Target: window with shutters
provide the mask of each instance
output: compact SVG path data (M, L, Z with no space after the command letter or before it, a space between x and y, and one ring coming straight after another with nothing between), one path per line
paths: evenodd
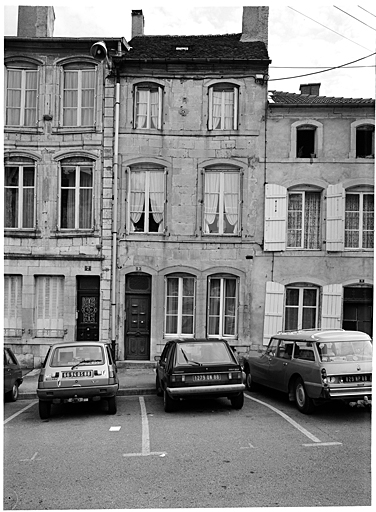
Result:
M36 331L34 334L38 337L59 337L63 336L64 320L64 278L60 276L37 276L35 279L35 327Z
M22 336L22 331L22 276L14 275L4 275L4 336Z
M298 286L286 286L285 291L284 327L285 330L308 329L317 327L318 315L318 288L300 285Z
M5 103L5 125L11 127L11 126L20 127L36 127L38 119L37 113L38 93L38 66L30 64L22 64L22 67L15 64L8 64L5 73L5 86L6 90Z
M7 229L34 229L36 224L35 217L35 206L36 202L35 195L35 162L31 159L20 157L13 157L5 162L4 191L5 196L4 201L4 227Z
M238 301L238 278L231 276L210 276L208 282L208 306L207 333L208 337L233 338L237 337L237 323Z
M164 233L166 189L165 183L166 179L166 173L165 168L146 165L128 168L128 219L127 224L129 232L140 233Z
M80 230L93 228L93 199L94 191L93 187L94 183L94 165L92 160L77 158L69 158L61 161L60 166L60 229Z
M287 231L287 247L291 249L320 249L320 225L321 193L314 191L306 191L290 190L288 193Z
M187 275L172 275L166 277L165 312L165 335L175 335L185 337L193 337L195 325L195 297L196 277Z
M209 122L208 126L209 130L238 130L238 105L239 91L238 87L232 84L224 83L219 83L209 87Z
M97 78L97 68L91 64L85 63L71 63L63 66L62 69L61 123L63 127L93 127L95 124L95 117Z
M203 232L205 234L234 235L238 235L241 229L240 224L240 191L241 175L240 170L228 169L217 169L205 170L204 175L204 191Z
M374 194L369 190L363 190L359 189L349 189L346 191L345 204L345 249L374 249Z
M163 90L160 85L152 83L143 83L135 86L134 91L134 129L155 129L162 130L162 106Z
M323 124L313 119L306 119L304 120L297 121L291 124L291 133L290 158L293 159L311 159L322 157L323 139Z

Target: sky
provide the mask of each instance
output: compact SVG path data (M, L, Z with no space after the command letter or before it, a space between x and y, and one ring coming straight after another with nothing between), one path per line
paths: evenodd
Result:
M284 4L278 1L265 4L269 6L269 34L268 51L271 60L268 89L272 90L299 93L300 84L321 83L320 95L350 98L375 98L375 55L369 56L375 53L376 19L376 3L360 0L356 2L339 3L335 6L325 2L303 2ZM145 35L194 35L240 33L242 29L242 6L245 2L233 0L227 2L190 0L186 3L180 2L140 0L136 3L116 0L99 1L55 0L39 2L24 0L21 5L54 5L55 21L54 37L124 37L128 42L131 38L131 10L142 9L145 20ZM5 36L17 36L17 13L19 1L5 0L3 28ZM348 67L317 73L323 69L341 66L351 63ZM259 5L263 2L247 2L246 5Z

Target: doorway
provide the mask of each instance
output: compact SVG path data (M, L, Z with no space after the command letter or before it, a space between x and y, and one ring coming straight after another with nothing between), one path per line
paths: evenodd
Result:
M343 328L349 330L355 330L364 332L372 337L373 307L373 291L372 287L345 287L344 290Z
M132 360L150 360L150 336L151 302L151 276L143 273L133 273L126 276L125 315L125 359Z
M99 336L100 290L100 280L99 276L77 276L77 340L88 341L99 341Z

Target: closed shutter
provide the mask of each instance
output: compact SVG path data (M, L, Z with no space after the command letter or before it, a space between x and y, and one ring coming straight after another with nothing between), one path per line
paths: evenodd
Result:
M22 329L22 276L4 276L4 329Z
M326 251L344 251L344 207L345 191L341 183L334 185L329 185L327 191L327 211L326 234Z
M324 329L336 329L341 328L342 295L342 284L333 284L331 285L327 285L323 287L322 306L322 312L321 327Z
M286 219L287 197L287 189L282 186L274 184L267 184L265 188L265 219L264 242L264 251L284 251L286 248Z
M283 316L284 294L284 286L279 283L269 281L266 284L265 313L264 320L264 324L263 345L267 345L269 342L271 337L283 328Z
M64 325L63 316L64 292L64 278L52 276L41 276L36 278L36 328L51 330L63 329Z

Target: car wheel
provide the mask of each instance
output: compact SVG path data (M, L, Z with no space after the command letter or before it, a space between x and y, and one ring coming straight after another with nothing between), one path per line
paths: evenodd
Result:
M241 410L244 404L244 395L245 394L241 393L240 394L230 399L232 408L234 409Z
M247 367L245 371L246 373L246 377L245 381L246 387L249 391L254 391L256 386L251 375L249 367L248 369Z
M116 396L111 396L113 397L108 398L108 414L112 415L116 414L117 410Z
M47 419L50 417L51 407L51 402L49 401L41 401L40 399L39 404L39 415L41 419Z
M312 412L314 408L314 404L312 400L308 395L305 388L303 380L301 378L297 378L294 384L294 394L296 406L299 411L305 414L308 414Z
M159 378L160 377L156 376L156 393L158 397L159 395L159 397L163 396L163 391L161 387Z
M14 383L11 390L7 393L6 398L8 400L12 402L14 402L18 399L19 393L19 388L18 383Z
M176 407L175 402L170 396L166 390L165 389L163 393L164 403L164 411L167 412L172 412L174 411Z

